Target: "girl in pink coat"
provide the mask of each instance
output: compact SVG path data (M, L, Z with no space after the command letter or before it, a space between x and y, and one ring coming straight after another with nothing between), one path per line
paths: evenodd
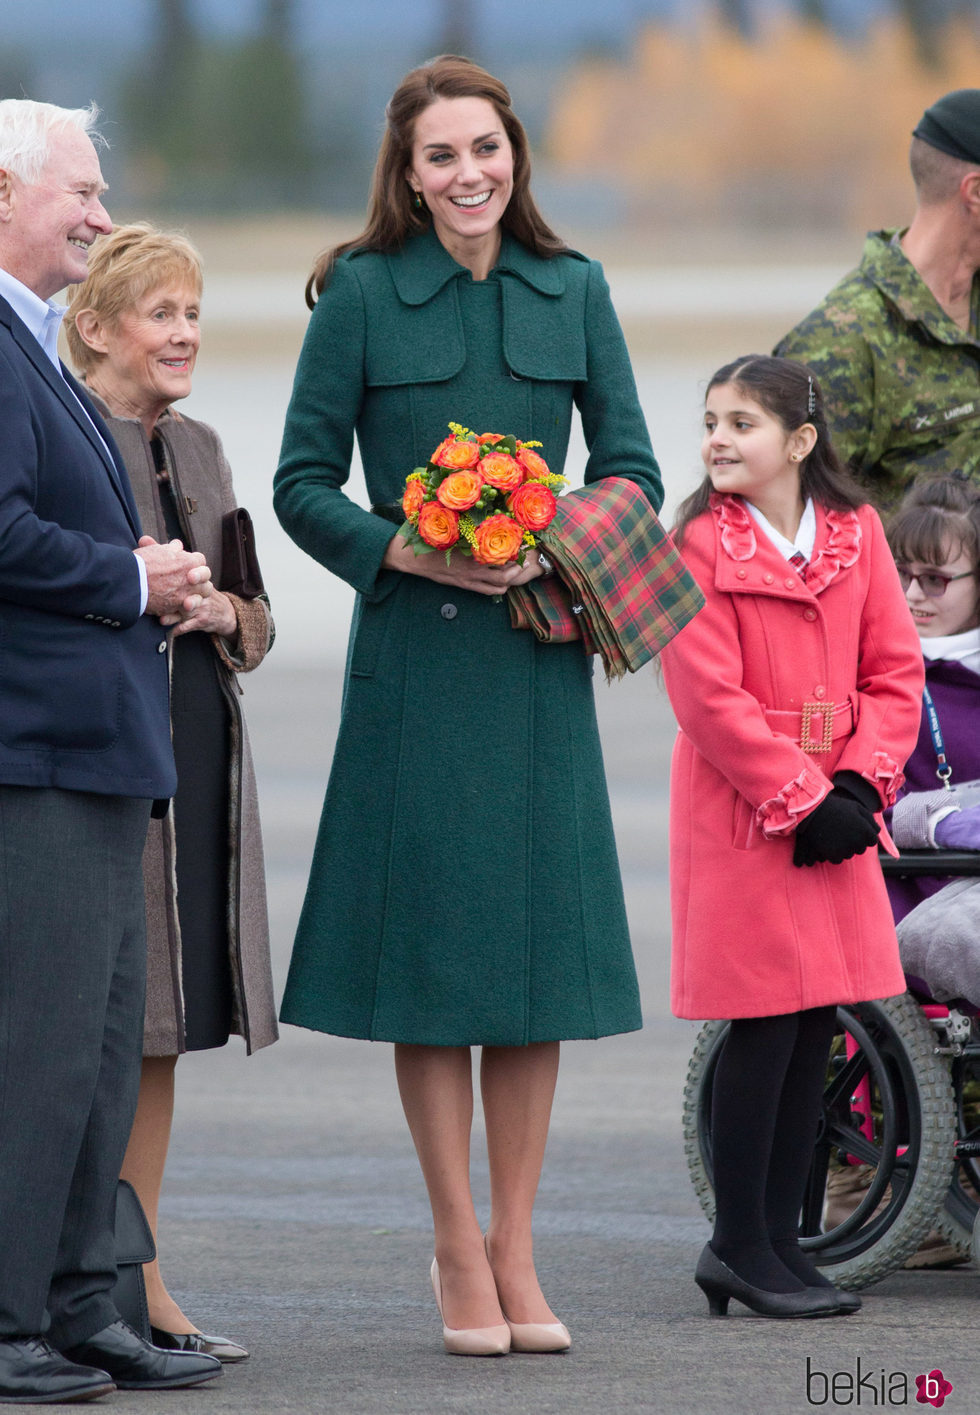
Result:
M734 1019L714 1080L711 1127L717 1222L695 1272L713 1315L725 1315L731 1296L765 1316L822 1316L857 1310L861 1299L833 1288L798 1246L799 1214L812 1153L836 1005L897 994L906 987L875 844L894 850L879 816L903 783L902 766L917 740L923 658L879 519L845 471L830 444L818 382L803 364L751 354L719 370L707 390L702 453L708 476L680 508L675 535L707 605L661 655L666 684L679 724L671 777L672 1008L678 1017Z

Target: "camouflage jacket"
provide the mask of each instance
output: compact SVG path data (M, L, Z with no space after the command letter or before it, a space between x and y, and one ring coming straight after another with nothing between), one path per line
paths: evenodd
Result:
M820 304L775 347L776 354L810 363L821 382L835 444L880 509L892 506L910 480L919 473L938 475L961 469L980 482L980 274L975 275L969 332L964 332L948 317L888 231L868 233L860 265L842 279Z

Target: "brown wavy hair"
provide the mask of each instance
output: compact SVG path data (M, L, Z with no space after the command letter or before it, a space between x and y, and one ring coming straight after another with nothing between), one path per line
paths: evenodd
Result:
M407 182L416 120L436 100L472 97L488 100L496 111L512 147L514 162L512 195L502 218L502 227L538 256L551 257L566 249L565 243L552 231L539 212L530 191L530 151L526 132L512 108L509 91L501 81L465 57L444 53L406 75L386 106L386 125L372 179L366 225L358 236L320 253L306 286L306 300L311 309L325 286L337 257L353 249L387 252L399 249L408 237L430 228L428 209L413 207L413 194Z
M706 397L714 387L732 384L737 391L758 404L780 423L787 435L808 423L816 429L817 439L812 450L800 464L801 491L804 499L811 498L822 506L837 510L853 509L865 503L868 499L843 464L832 444L826 420L823 396L817 379L807 365L797 361L765 355L751 354L737 359L719 369L707 384ZM686 525L708 509L713 486L707 474L699 487L678 506L674 527L675 540L680 545ZM811 386L814 408L809 408Z
M980 489L961 472L946 476L920 479L914 482L886 526L888 542L896 562L916 562L937 567L963 553L970 559L976 573L980 573Z

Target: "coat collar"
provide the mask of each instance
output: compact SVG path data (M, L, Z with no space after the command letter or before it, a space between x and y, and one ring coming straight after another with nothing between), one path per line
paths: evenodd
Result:
M712 493L708 504L715 519L720 549L716 572L717 587L727 591L817 595L843 571L855 563L860 555L862 536L860 521L855 510L837 511L816 504L817 532L814 550L804 583L765 535L760 532L740 497Z
M978 344L976 335L980 319L980 272L974 276L972 293L970 331L964 331L947 315L904 252L896 238L905 232L887 229L868 233L861 261L861 271L898 310L905 322L922 325L938 342L949 345Z
M431 229L409 239L399 251L387 254L386 259L396 291L404 304L418 306L428 303L450 280L463 276L470 279L469 272L455 261ZM558 260L537 257L506 232L502 236L501 251L493 273L506 273L514 276L540 294L556 297L564 293L565 279Z

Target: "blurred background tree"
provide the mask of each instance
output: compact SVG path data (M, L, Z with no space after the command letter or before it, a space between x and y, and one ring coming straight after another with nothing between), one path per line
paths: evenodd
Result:
M158 205L254 212L260 207L305 204L312 159L305 74L297 56L293 32L294 0L264 0L255 33L231 40L203 37L193 20L188 0L155 0L155 33L124 81L121 102L122 128L127 134L127 181L134 195Z
M555 220L586 224L850 230L873 221L905 218L910 196L906 168L907 135L922 109L947 89L980 83L980 0L604 0L482 0L362 0L343 6L296 0L101 0L98 24L68 0L3 0L5 40L0 56L0 92L74 104L98 98L112 146L106 160L116 208L145 213L259 215L284 209L360 213L390 91L406 69L443 50L468 53L505 77L535 145L535 185Z

